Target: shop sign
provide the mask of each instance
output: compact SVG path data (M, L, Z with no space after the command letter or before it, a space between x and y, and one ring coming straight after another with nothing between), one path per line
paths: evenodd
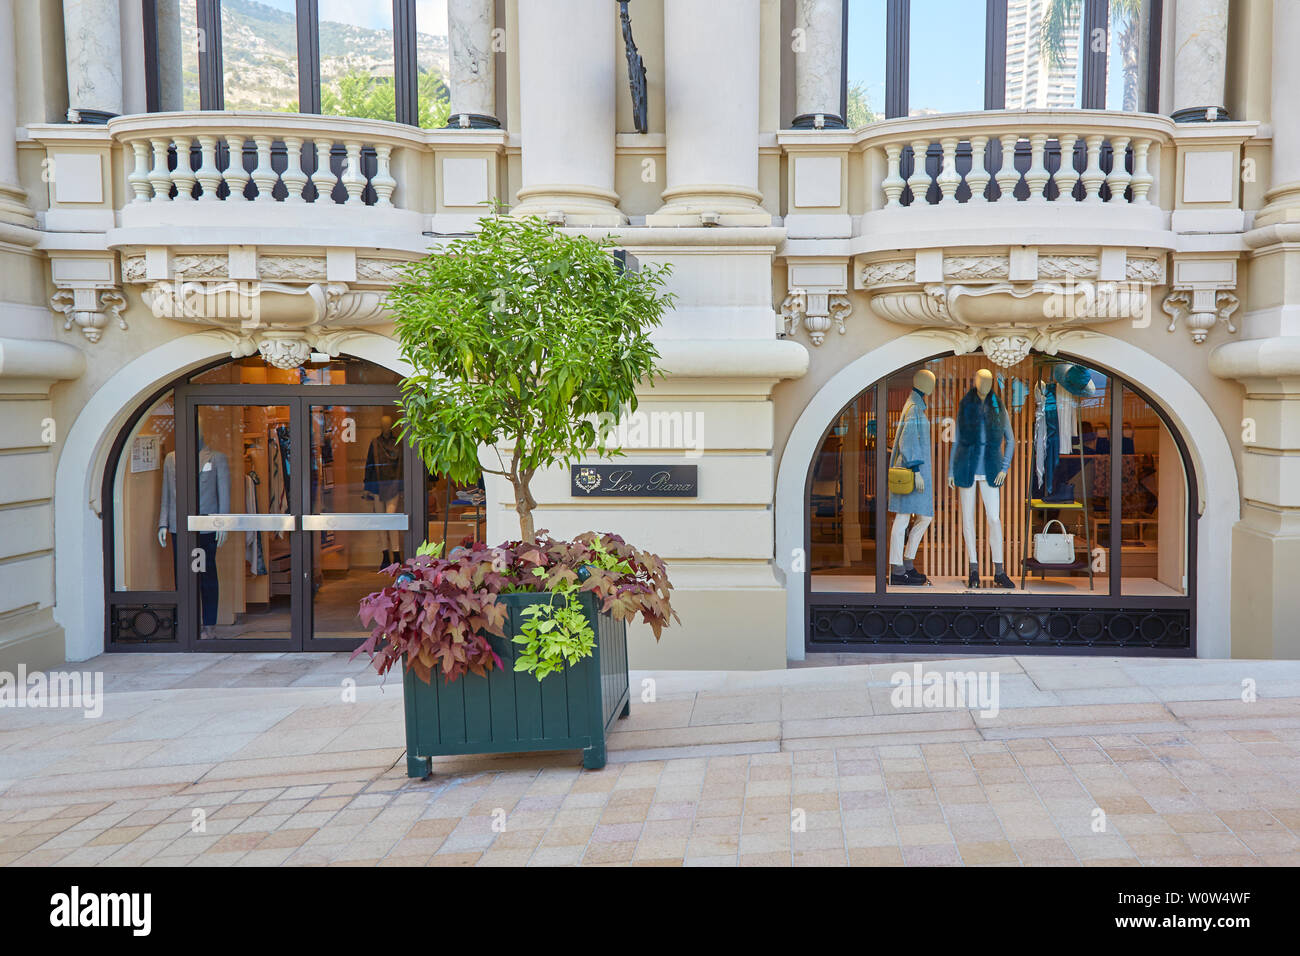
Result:
M698 496L698 465L671 465L621 464L588 464L571 466L571 494L575 497L686 497L693 498Z

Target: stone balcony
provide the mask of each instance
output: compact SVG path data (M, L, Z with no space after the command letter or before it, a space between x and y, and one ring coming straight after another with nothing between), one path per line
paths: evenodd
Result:
M1228 318L1235 307L1236 264L1249 220L1250 150L1258 148L1258 124L1250 122L1178 124L1161 115L1072 110L1066 111L994 111L899 118L845 131L791 130L778 133L786 174L784 222L788 238L779 252L787 264L790 290L783 307L788 334L806 327L811 343L820 346L833 322L841 331L852 306L849 290L862 290L876 316L898 324L952 330L959 352L985 344L1012 362L1033 346L1051 349L1054 335L1068 326L1150 318L1154 287L1167 285L1180 293L1165 300L1165 310L1203 342L1207 326Z

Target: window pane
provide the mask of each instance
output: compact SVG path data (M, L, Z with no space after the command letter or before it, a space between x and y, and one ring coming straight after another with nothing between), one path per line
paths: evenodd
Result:
M176 526L175 507L175 429L173 395L169 391L141 417L127 438L117 463L113 497L115 591L172 591L175 586L173 541ZM164 542L159 543L159 528L168 529Z
M221 0L221 33L224 103L226 110L279 111L297 112L299 99L295 0Z
M1008 0L1005 85L1005 109L1049 109L1080 108L1082 72L1081 43L1082 3L1063 0Z
M1123 433L1119 452L1123 460L1121 519L1123 594L1181 596L1187 593L1187 521L1188 493L1181 455L1171 434L1161 418L1146 401L1129 389L1125 389L1123 401Z
M1107 524L1110 514L1110 462L1106 434L1110 413L1110 379L1104 374L1068 360L1034 355L1032 452L1033 466L1030 518L1032 526L1027 532L1026 544L1031 558L1026 590L1050 593L1082 592L1109 594L1110 551ZM1074 564L1065 567L1055 559L1038 562L1039 534L1058 535L1062 530L1073 537ZM1043 546L1051 547L1052 539L1043 539Z
M824 439L810 481L810 507L812 589L816 591L841 591L870 592L875 590L876 562L876 455L875 388L869 388L845 408Z
M909 28L909 93L908 116L984 110L984 86L986 5L972 0L911 0Z
M488 541L486 496L482 479L467 485L458 484L441 475L433 475L426 472L426 497L428 520L425 540L431 544L444 543L443 555L448 556L456 547L468 547Z
M197 384L243 384L338 385L342 384L363 385L398 385L401 376L387 368L356 358L340 356L323 363L310 362L297 368L284 370L269 365L259 355L230 361L194 375L190 380Z
M439 128L446 125L449 114L449 49L446 0L417 0L416 9L417 42L416 47L418 73L417 86L418 110L418 125L422 128Z
M847 38L847 126L858 129L885 117L886 49L886 31L887 21L886 0L851 0L849 11L849 26Z
M1148 57L1153 0L1130 0L1124 3L1112 2L1109 7L1106 94L1105 109L1129 112L1146 111L1150 68Z
M321 0L319 35L321 66L321 97L323 114L390 120L395 120L394 47L392 5L384 2L355 3L348 0Z
M199 45L197 23L197 0L156 0L156 21L159 91L158 110L163 111L198 110L200 106L198 59Z

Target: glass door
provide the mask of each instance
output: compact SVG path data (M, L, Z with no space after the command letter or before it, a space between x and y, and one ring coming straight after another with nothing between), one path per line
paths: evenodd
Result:
M345 405L303 400L309 440L303 472L299 477L303 497L302 526L308 576L306 650L353 650L370 632L358 620L358 605L364 596L392 582L380 570L409 556L411 536L409 489L420 487L407 472L418 464L393 431L397 413L391 397L350 397Z
M185 462L178 507L185 520L175 539L184 550L182 565L192 582L182 603L186 611L182 625L196 648L216 650L293 650L301 647L301 630L297 613L297 577L302 558L296 545L299 495L293 480L297 467L295 431L299 426L293 399L264 403L239 397L200 398L188 395L178 457Z

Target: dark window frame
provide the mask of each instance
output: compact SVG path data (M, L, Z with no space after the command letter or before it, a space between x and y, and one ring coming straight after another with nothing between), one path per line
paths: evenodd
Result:
M911 0L887 0L885 32L886 49L885 90L885 119L909 116L909 96ZM1005 89L1007 0L986 0L986 27L984 41L985 110L1005 110ZM1095 53L1085 41L1083 48L1083 72L1080 88L1080 109L1106 109L1106 72L1109 47ZM1147 96L1143 111L1159 113L1160 41L1164 0L1152 0L1148 46ZM1080 28L1086 37L1095 28L1107 29L1110 0L1081 0ZM845 95L847 100L848 76L847 54L843 73Z
M417 127L419 115L416 0L392 0L393 24L395 103L395 122ZM303 114L321 114L321 98L318 0L296 0L295 16L299 109ZM197 25L204 30L207 39L198 56L200 110L224 110L224 75L221 39L221 0L180 0L195 3ZM156 30L156 0L141 0L144 28L146 108L149 113L159 111L160 85Z
M888 383L892 377L911 373L934 360L954 356L952 351L943 351L895 370L868 384L830 420L809 463L800 504L804 555L813 555L811 511L813 475L827 437L850 405L873 390L877 443L867 454L874 456L876 488L873 509L876 534L876 554L873 592L812 590L812 565L801 577L804 596L804 647L810 652L868 650L872 652L914 651L927 646L924 642L879 643L866 646L852 642L817 644L811 639L811 615L815 608L862 606L888 609L914 607L923 600L927 607L942 609L979 608L1031 612L1057 608L1076 614L1096 609L1122 611L1145 608L1187 612L1189 623L1189 646L1176 649L1098 647L1095 652L1123 656L1137 653L1146 656L1196 656L1196 645L1199 512L1199 484L1188 441L1163 407L1145 389L1106 366L1062 352L1059 357L1107 375L1111 464L1108 510L1114 516L1114 502L1122 500L1122 468L1116 460L1122 452L1122 396L1128 391L1146 403L1165 427L1174 442L1185 483L1185 535L1183 545L1187 571L1184 595L1143 597L1123 592L1123 558L1121 522L1112 520L1108 529L1107 591L1072 595L993 591L974 597L964 591L926 595L888 591L888 498L887 479L889 442L880 438L888 435ZM1016 645L1015 653L1088 653L1079 648L1046 644L1040 648ZM989 646L1008 654L1009 643ZM932 645L935 651L951 649L950 645ZM988 650L970 646L972 651Z

